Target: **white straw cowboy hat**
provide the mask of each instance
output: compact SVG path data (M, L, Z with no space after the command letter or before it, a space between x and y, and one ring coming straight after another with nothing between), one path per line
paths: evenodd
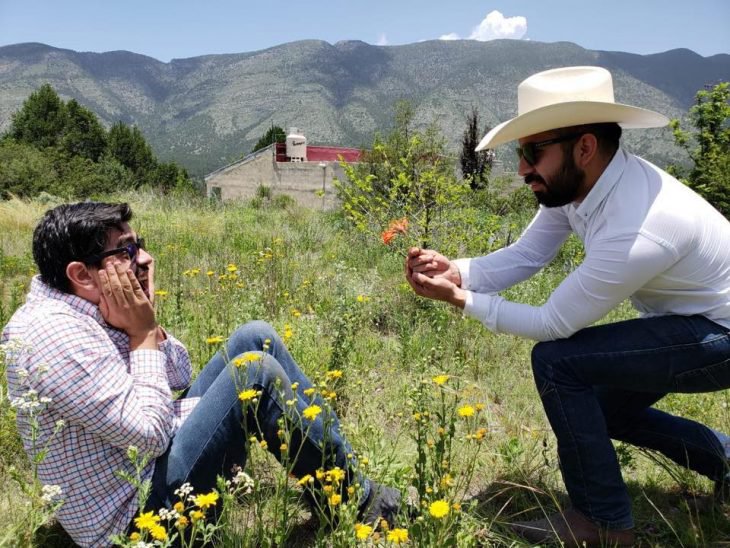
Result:
M500 124L488 132L476 148L477 152L520 138L554 129L591 123L616 122L625 128L641 128L660 127L669 123L668 118L656 112L615 102L611 73L601 67L581 66L553 69L538 73L525 79L518 87L518 116Z

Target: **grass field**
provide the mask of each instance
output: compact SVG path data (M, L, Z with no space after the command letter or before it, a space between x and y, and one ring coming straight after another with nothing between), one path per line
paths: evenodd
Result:
M157 264L157 309L159 322L186 344L196 367L202 367L217 349L213 337L226 335L245 321L264 318L284 334L292 353L311 379L327 379L327 372L341 371L331 402L368 475L382 483L421 492L422 516L402 524L412 545L504 546L521 545L506 525L512 520L539 517L566 502L552 435L533 385L530 363L531 342L507 335L495 335L446 306L416 298L402 277L402 257L375 238L353 231L337 213L324 213L268 204L212 203L199 199L125 195L109 199L130 201L136 214L132 226L145 238ZM730 546L729 508L711 504L711 482L631 447L620 445L619 454L633 500L638 535L643 546ZM234 503L230 522L220 531L223 545L315 545L396 544L398 539L385 533L357 540L353 522L343 510L340 526L332 533L317 525L300 499L301 488L255 445L246 471L256 479L255 493ZM4 325L23 300L34 267L30 251L32 228L49 204L14 201L0 203L0 323ZM0 537L6 545L67 545L47 527L30 539L22 534L31 505L9 473L12 466L29 481L29 468L14 426L14 411L3 396L0 420ZM658 406L721 430L730 430L727 392L668 396ZM541 304L581 254L574 241L548 269L507 293L517 301ZM493 228L499 239L486 241L480 224L462 226L459 239L450 241L448 253L466 256L484 253L508 232L514 236L529 219L529 213L506 218ZM449 515L437 519L427 509L435 499L449 502ZM633 318L634 311L625 303L603 321ZM293 510L287 524L280 521L272 497ZM419 457L428 463L429 471L417 473ZM473 407L474 415L458 413L465 406ZM449 375L442 385L433 380L440 375Z

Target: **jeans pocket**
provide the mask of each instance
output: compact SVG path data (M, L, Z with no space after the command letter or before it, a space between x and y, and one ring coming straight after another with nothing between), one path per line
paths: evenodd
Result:
M727 359L722 362L679 374L675 377L676 391L688 393L707 392L716 391L730 388L730 359Z

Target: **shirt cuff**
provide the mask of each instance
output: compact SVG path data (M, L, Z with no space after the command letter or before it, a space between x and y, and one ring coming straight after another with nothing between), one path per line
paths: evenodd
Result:
M452 261L456 266L459 271L461 279L461 288L467 290L470 288L469 270L471 260L469 257L464 259L457 259Z
M130 352L130 374L135 377L140 378L145 378L146 381L163 380L167 383L166 362L167 357L162 351L149 349L138 349Z
M471 291L467 291L465 305L463 311L464 315L470 317L477 319L483 323L490 331L497 332L497 319L500 305L504 300L504 298L495 294L476 293Z

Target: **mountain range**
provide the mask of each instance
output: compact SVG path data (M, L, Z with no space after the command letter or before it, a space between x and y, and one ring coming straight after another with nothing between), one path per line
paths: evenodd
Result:
M409 99L415 107L417 125L438 124L455 155L471 108L477 106L483 123L491 127L515 115L517 84L528 76L545 69L573 65L598 65L613 72L616 101L656 110L676 119L686 115L699 89L730 79L730 54L703 57L685 48L649 55L589 50L568 42L546 43L519 40L469 41L430 41L398 46L376 46L357 41L328 42L311 40L288 43L255 52L209 55L165 62L127 51L96 53L61 49L38 43L25 43L0 47L0 131L5 131L26 97L46 81L65 99L74 98L95 112L107 126L118 120L139 126L161 159L178 161L196 175L202 175L244 156L272 124L299 128L312 144L368 146L376 132L387 131L392 124L393 106L398 99ZM630 149L663 166L679 157L669 129L627 130L625 141ZM507 146L496 152L508 165L514 160Z

